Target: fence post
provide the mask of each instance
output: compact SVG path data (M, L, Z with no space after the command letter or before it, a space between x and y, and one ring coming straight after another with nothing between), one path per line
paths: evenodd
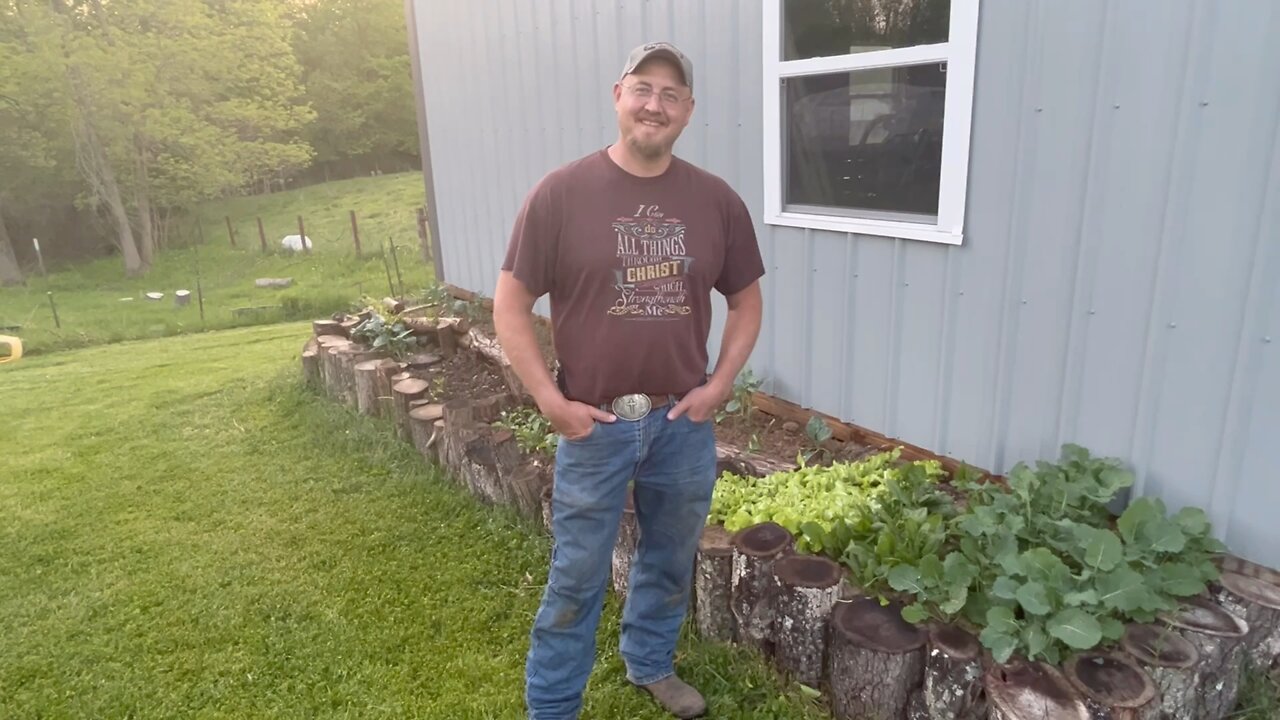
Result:
M260 217L256 217L257 225L260 237L261 249L264 254L268 252L268 247L262 221Z
M428 233L428 221L425 206L419 206L416 211L417 215L417 228L420 244L420 248L425 264L429 266L432 264L430 243Z
M393 297L396 295L395 288L391 275L390 265L386 248L383 248L382 257L387 278L389 290L389 295Z
M199 261L198 246L195 251L195 267L197 291L198 302L201 321L203 326L205 319L200 266Z
M306 237L303 216L297 216L299 229L300 241L305 252L310 253L310 243Z
M202 246L205 242L201 219L197 218L198 244Z
M224 216L229 237L231 246L234 248L236 247L235 233L230 220L229 216Z
M47 278L47 273L41 249L37 238L32 238L33 244L37 256L42 277Z
M52 311L53 317L55 321L55 325L57 329L61 329L61 325L53 294L50 290L47 295Z
M350 220L356 256L360 260L362 253L360 240L357 223L356 215L354 210L350 210Z
M400 289L400 293L397 297L403 298L405 294L400 268L398 262L398 257L395 246L394 241L389 239L391 250L391 257L394 265L397 281Z

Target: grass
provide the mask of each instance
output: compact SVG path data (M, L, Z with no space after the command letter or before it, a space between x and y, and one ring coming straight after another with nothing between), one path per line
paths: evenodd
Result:
M421 173L405 173L333 182L279 193L207 202L174 223L173 247L161 253L151 271L142 278L126 278L118 258L107 258L52 272L48 278L32 276L25 287L0 288L0 334L20 335L28 354L121 341L324 316L347 307L365 293L379 297L389 294L381 247L390 239L395 242L405 289L414 293L429 283L432 276L418 249L415 209L423 203ZM306 254L278 250L281 237L297 233L297 215L302 215L315 252ZM254 288L254 279L262 277L293 277L293 287L281 290ZM364 250L362 259L356 260L348 211L355 209ZM196 295L196 263L198 259L206 313L202 322ZM177 308L172 298L179 288L192 291L191 305ZM255 218L261 216L271 252L262 253ZM224 217L231 217L238 239L237 248L230 247ZM47 293L52 293L62 327L57 329ZM161 301L144 300L144 292L164 292ZM203 228L204 244L199 246L197 228ZM266 308L235 314L236 308ZM20 331L5 330L5 326L21 326Z
M1246 671L1240 693L1237 709L1229 716L1230 720L1274 720L1280 717L1280 680L1277 675L1269 674L1258 669L1251 668Z
M483 507L462 489L440 478L408 445L394 441L383 422L360 418L299 388L296 360L307 327L289 323L33 356L0 368L0 446L5 450L0 501L0 716L78 718L168 717L233 718L520 718L527 632L544 582L550 542L532 524L505 510ZM681 670L708 693L714 718L825 718L802 694L782 690L764 664L745 651L684 638L678 653ZM600 658L589 688L584 718L664 718L626 679L617 650L618 611L611 598L600 633Z

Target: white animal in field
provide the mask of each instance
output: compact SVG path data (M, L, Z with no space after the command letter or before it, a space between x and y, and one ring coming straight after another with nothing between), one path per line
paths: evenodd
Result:
M311 238L296 234L285 236L281 242L281 246L286 249L293 251L301 251L305 248L310 249L313 247Z

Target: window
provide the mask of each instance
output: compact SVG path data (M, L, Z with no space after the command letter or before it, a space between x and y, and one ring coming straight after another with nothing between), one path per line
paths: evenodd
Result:
M977 26L978 0L764 0L765 223L960 244L962 237Z

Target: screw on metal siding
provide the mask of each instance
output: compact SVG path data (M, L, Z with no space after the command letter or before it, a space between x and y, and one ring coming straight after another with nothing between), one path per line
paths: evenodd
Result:
M1117 103L1113 105L1114 110L1115 109L1119 109L1120 108L1120 104Z
M1169 328L1176 328L1177 326L1176 322L1170 322L1168 325Z
M1096 314L1096 310L1091 308L1090 310L1089 308L1088 314L1092 315Z
M958 294L961 296L965 295L965 291L961 290Z
M1203 100L1199 102L1200 107L1204 107L1208 106L1209 102L1205 100Z
M1271 343L1273 339L1269 336L1264 336L1263 340L1265 344L1266 343Z
M1037 107L1035 108L1036 112L1042 112L1043 110L1043 108L1041 107Z
M1028 300L1026 299L1022 299L1020 303L1024 305L1028 304Z

